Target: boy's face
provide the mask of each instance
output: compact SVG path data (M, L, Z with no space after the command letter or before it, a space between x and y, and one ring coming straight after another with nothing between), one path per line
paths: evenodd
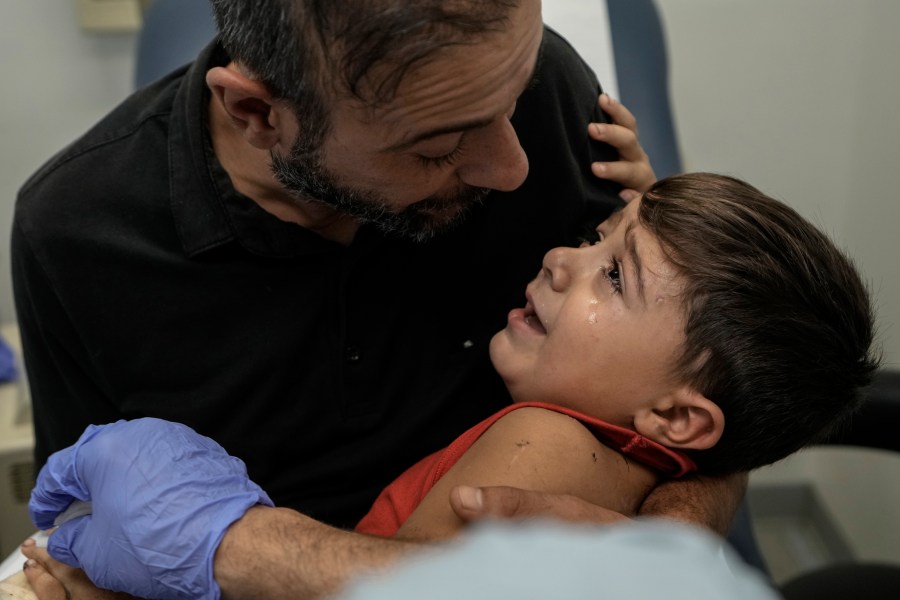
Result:
M654 236L638 223L638 199L614 214L598 227L601 241L576 248L557 248L546 253L541 271L526 289L527 306L510 312L507 327L493 337L490 348L492 360L516 402L539 401L566 406L628 428L635 411L670 393L677 386L671 375L675 359L685 336L680 281Z

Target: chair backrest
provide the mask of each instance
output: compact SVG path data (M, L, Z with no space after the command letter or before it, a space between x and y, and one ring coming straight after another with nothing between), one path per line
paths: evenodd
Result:
M637 118L641 142L650 159L657 176L661 178L681 172L682 164L675 128L669 93L669 75L668 56L664 30L658 9L653 0L606 0L609 17L620 99Z
M142 26L137 39L134 79L135 87L140 88L160 78L176 68L192 61L204 46L212 40L216 33L216 27L212 16L210 0L155 0L144 13Z

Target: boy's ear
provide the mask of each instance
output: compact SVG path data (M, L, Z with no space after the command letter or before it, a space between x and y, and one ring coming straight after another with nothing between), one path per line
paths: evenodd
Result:
M214 67L207 72L206 83L234 125L248 142L258 149L269 150L277 144L281 135L279 124L279 113L271 94L264 84L241 73L237 68L221 67Z
M656 403L653 407L640 411L635 417L635 429L644 436L670 448L702 450L710 448L718 442L724 430L724 415L719 407L700 393L688 387L683 387Z

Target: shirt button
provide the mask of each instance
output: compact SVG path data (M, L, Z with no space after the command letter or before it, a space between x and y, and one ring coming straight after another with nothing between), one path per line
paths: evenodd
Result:
M361 353L359 348L355 346L348 346L345 351L345 357L347 361L351 363L355 363L359 361L361 357Z

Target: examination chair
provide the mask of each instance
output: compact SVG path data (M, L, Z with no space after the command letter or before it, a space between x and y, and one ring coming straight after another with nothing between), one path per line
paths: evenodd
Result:
M192 61L216 34L216 27L211 10L210 0L154 0L144 13L141 27L137 37L134 78L135 88L141 88L175 69Z
M899 548L894 563L866 562L838 562L802 572L781 585L779 590L785 600L843 600L849 598L900 598L900 550ZM900 370L881 370L875 377L866 394L866 400L861 410L854 416L851 426L827 442L828 446L844 446L874 449L900 453L900 438L897 434L897 426L900 422ZM900 527L897 523L885 523L885 527Z

